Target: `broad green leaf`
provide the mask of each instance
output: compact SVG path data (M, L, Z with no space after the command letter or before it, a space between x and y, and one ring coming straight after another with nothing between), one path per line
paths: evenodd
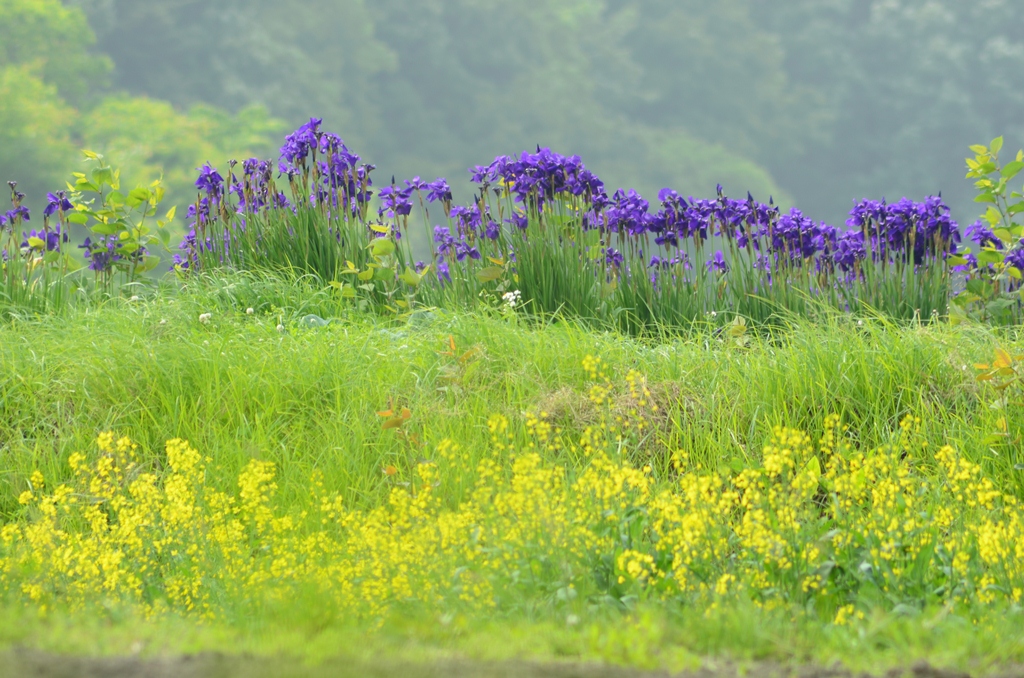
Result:
M372 241L370 248L372 253L375 257L383 257L388 256L394 253L396 248L394 241L389 238L378 238Z
M93 170L92 175L92 180L94 184L98 186L109 185L113 183L113 173L110 167L101 167Z
M160 263L160 257L153 255L147 255L139 266L137 271L141 273L146 273L155 269Z
M176 213L176 206L172 206L168 211L165 218L168 223L174 220Z
M971 151L979 155L984 155L988 153L988 148L983 145L973 145L969 147Z
M408 267L406 269L399 277L401 281L412 287L418 286L422 279L422 275L417 273L412 268Z
M109 223L102 223L102 222L94 225L91 229L92 232L100 235L104 235L108 236L117 233L121 230L117 225Z
M1001 150L1003 146L1004 142L1004 138L1001 136L995 139L991 142L990 149L992 154L998 154Z
M373 279L374 274L373 269L368 269L368 270L358 273L358 279L365 282Z
M134 208L149 201L151 195L149 189L141 187L134 189L127 195L126 203L129 207Z
M342 297L347 298L356 298L356 293L355 289L349 286L345 286L347 287L342 288L341 293Z
M979 203L996 203L996 198L992 193L986 192L979 195L975 197L974 202Z
M977 260L980 265L984 265L1002 263L1005 257L1005 253L990 248L986 248L977 253Z
M982 280L975 278L966 282L966 287L967 291L980 297L984 297L988 295L990 291L988 284Z
M66 217L67 222L83 225L89 222L89 218L88 214L81 212L71 212Z
M390 228L388 226L377 224L371 224L370 229L378 233L383 234L387 234L390 232Z
M117 206L125 204L126 199L124 195L119 191L114 190L106 196L106 203L113 206Z
M1001 173L1002 177L1009 179L1017 175L1024 167L1024 162L1018 161L1010 162L1002 169Z
M491 282L500 278L504 271L503 267L494 266L490 266L477 271L475 275L480 282L483 283Z
M44 240L38 237L28 237L27 241L31 249L37 249L41 250L44 249L46 244Z

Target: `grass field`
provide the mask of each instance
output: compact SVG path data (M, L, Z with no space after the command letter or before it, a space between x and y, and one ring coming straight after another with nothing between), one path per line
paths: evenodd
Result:
M796 319L770 332L695 329L683 335L636 339L563 321L531 321L511 313L421 312L391 323L346 309L317 287L258 276L228 276L41 318L16 319L0 328L0 421L3 615L0 636L6 645L88 655L212 651L292 656L310 662L342 657L420 662L449 658L597 661L641 668L691 669L708 660L829 665L879 672L926 658L935 664L986 673L1024 662L1024 624L1019 601L1024 586L1017 549L1024 415L1012 385L1004 402L973 365L1024 352L1017 333L974 325L912 324L838 314L814 322Z

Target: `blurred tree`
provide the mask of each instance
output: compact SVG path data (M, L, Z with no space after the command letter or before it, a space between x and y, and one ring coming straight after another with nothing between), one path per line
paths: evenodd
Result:
M99 89L106 83L111 64L109 57L91 51L96 39L82 11L64 6L59 0L0 0L0 68L20 64L38 64L37 77L56 87L61 97L77 106L87 103L99 94Z
M497 153L514 153L539 143L565 153L577 153L608 182L610 191L619 186L636 187L652 198L666 184L685 192L711 193L719 181L739 192L750 188L763 194L779 192L768 173L737 153L695 137L679 120L657 126L632 119L608 103L628 96L641 72L623 45L633 24L628 13L612 12L603 0L522 0L511 13L495 0L428 0L417 4L413 12L403 0L378 0L371 7L380 38L398 54L398 69L380 74L372 91L376 128L365 142L373 157L402 174L447 174L466 177L465 167L490 161Z
M830 115L824 97L812 86L793 83L786 72L785 49L779 36L763 27L751 14L748 0L609 0L609 10L630 23L622 41L634 63L637 76L613 93L614 106L631 119L659 128L683 127L701 139L713 141L758 161L773 166L806 150L809 145L824 140Z
M78 0L87 11L105 49L116 60L115 82L133 93L167 99L181 107L204 101L231 109L259 101L294 124L314 115L326 117L326 127L339 131L350 145L389 174L468 178L466 167L540 144L579 154L613 184L627 183L652 194L665 185L707 193L720 181L741 190L779 193L767 172L717 140L702 142L677 121L658 126L644 124L607 105L610 95L640 74L622 43L632 25L627 14L610 14L604 0L525 0L513 10L495 0L427 0L413 4L399 0L312 0L300 4L258 0L162 0ZM666 153L672 147L684 155Z
M126 185L146 184L162 176L166 188L168 204L185 205L195 200L196 168L207 162L225 169L228 159L243 159L254 156L265 158L277 155L273 142L287 127L280 121L271 118L262 106L250 106L233 115L209 105L198 104L186 112L179 112L170 103L143 97L109 97L83 117L81 128L85 147L105 155L112 166L119 167Z
M394 66L394 55L374 37L374 26L364 0L306 0L301 3L286 3L273 0L160 0L74 0L85 9L105 51L115 60L114 84L130 92L164 100L184 108L206 102L232 111L257 102L294 124L320 110L336 116L351 110L376 74Z
M969 144L985 143L998 134L1007 134L1007 146L1024 144L1024 42L1024 4L1018 0L987 0L978 3L959 0L788 0L782 4L747 0L759 24L778 35L785 54L785 68L794 82L814 88L824 96L833 117L826 142L806 147L800 155L767 160L775 175L811 212L836 221L843 219L853 199L866 196L896 198L942 192L960 220L973 220L979 211L972 201L973 187L964 178L964 159Z
M48 190L60 188L75 151L70 132L76 118L76 111L61 99L55 86L47 84L39 77L40 64L8 65L0 69L0 186L7 192L6 181L19 181L18 189L26 194L38 204ZM0 200L0 211L8 209L6 192Z
M71 104L82 105L95 99L97 91L104 83L111 63L107 57L91 53L90 49L95 40L82 11L64 7L59 0L0 0L0 182L19 180L19 189L28 194L31 201L40 201L46 192L62 185L62 178L74 156L73 129L77 114Z

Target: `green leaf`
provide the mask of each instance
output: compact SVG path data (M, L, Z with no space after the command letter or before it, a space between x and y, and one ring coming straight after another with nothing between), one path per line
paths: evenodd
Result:
M422 275L415 272L411 267L407 267L406 270L398 277L401 281L412 287L418 286L422 279Z
M126 200L124 195L120 191L114 190L106 196L106 204L113 206L117 206L124 205Z
M115 224L109 223L102 223L102 222L94 225L91 229L92 232L101 235L108 236L117 233L121 230L120 227Z
M114 179L112 170L108 167L101 167L93 170L92 175L93 183L98 186L111 185Z
M341 294L343 298L356 298L356 292L354 288L350 286L346 286L341 289Z
M998 210L994 207L989 207L984 216L982 217L993 227L1002 222L1002 216Z
M1002 169L1001 174L1005 179L1010 179L1017 175L1024 167L1024 162L1015 161L1010 163L1009 163Z
M803 472L811 476L815 481L819 481L821 476L821 467L818 459L816 456L812 456L808 461L803 470Z
M990 149L992 154L998 154L1001 150L1003 146L1004 142L1004 138L1001 136L995 139L991 142Z
M978 155L986 155L988 152L988 148L983 145L973 145L969 147L971 151Z
M500 278L504 271L503 267L491 266L482 269L476 272L476 278L482 283L492 282Z
M66 219L69 223L73 223L77 224L84 225L89 222L89 216L85 213L76 211L76 212L69 213L66 217Z
M127 196L126 203L129 207L134 208L149 201L151 194L148 188L140 187L132 190Z
M41 250L45 248L45 241L40 238L32 236L26 239L31 249L37 249Z
M383 257L388 256L394 253L396 249L394 241L389 238L375 238L369 247L374 257Z
M373 269L369 269L358 274L358 279L365 282L373 279Z
M146 273L155 269L160 264L160 257L153 255L146 255L137 269L137 272L142 273Z
M977 278L966 281L966 287L967 291L973 294L983 298L989 295L990 289L987 283Z
M170 242L170 238L171 236L169 231L165 229L160 229L158 232L159 238L164 247L168 247Z
M996 203L996 199L994 195L989 192L980 194L974 198L974 202L979 203Z
M967 260L961 256L955 255L950 255L947 259L947 263L951 266L963 266L967 264Z
M985 248L978 253L977 258L979 265L984 265L1002 263L1005 257L1005 253L1003 252L988 248Z

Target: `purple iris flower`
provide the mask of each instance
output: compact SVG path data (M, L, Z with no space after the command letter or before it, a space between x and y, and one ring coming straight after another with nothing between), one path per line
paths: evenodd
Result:
M442 283L446 282L451 283L450 269L446 261L441 260L436 263L438 281Z
M1004 244L983 221L979 220L966 228L966 235L972 241L983 247L990 246L998 250L1004 249Z
M30 210L25 206L18 205L20 206L6 212L5 217L6 224L11 227L13 227L16 221L30 221Z
M499 238L501 231L501 226L493 220L489 219L485 227L484 234L485 237L491 240L496 240Z
M506 222L524 231L528 226L528 217L524 214L520 213L516 213L506 220Z
M412 188L404 188L400 189L393 186L388 186L383 188L378 192L382 203L379 212L381 216L386 216L393 219L397 216L407 216L411 213L413 206L411 199Z
M426 184L428 202L440 202L449 204L453 201L452 192L447 181L443 178L439 178L432 182Z
M223 178L216 169L214 169L208 162L201 167L197 169L200 173L195 183L196 188L207 193L209 195L213 195L218 194L223 183Z
M67 199L66 192L60 191L56 193L47 193L47 206L44 211L44 217L50 217L56 212L66 212L74 209L72 203Z
M605 251L605 261L607 265L616 268L620 268L624 262L624 257L622 253L613 248L607 248Z
M67 233L62 233L59 225L52 230L45 230L39 231L33 230L29 232L25 239L21 244L21 248L29 248L29 238L37 238L43 242L43 249L46 251L56 251L60 249L60 244L69 242L69 237Z
M422 180L418 175L411 180L405 180L406 187L411 190L422 190L427 188L428 184Z
M715 271L721 273L726 273L728 270L728 266L723 253L721 250L717 250L712 259L705 263L709 271Z

